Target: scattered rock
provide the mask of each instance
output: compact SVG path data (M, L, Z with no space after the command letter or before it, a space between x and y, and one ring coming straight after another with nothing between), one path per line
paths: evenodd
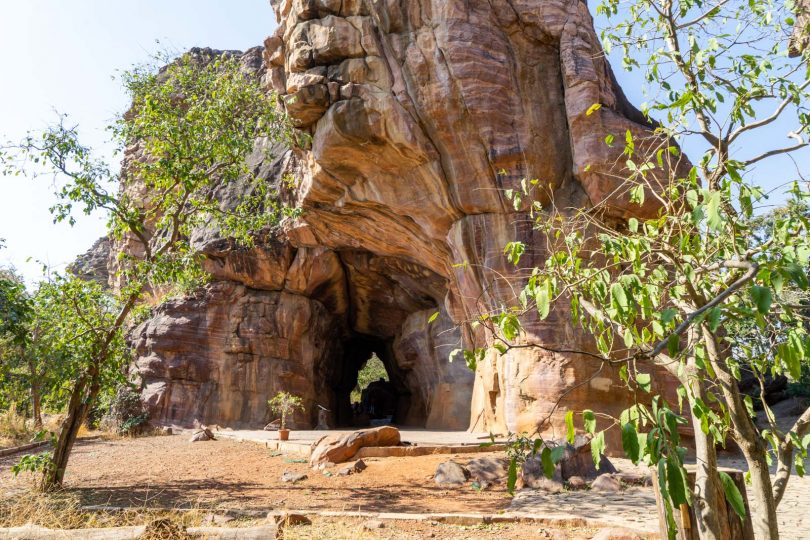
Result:
M612 475L622 483L629 485L647 487L652 486L652 478L650 474L641 472L619 472Z
M159 432L161 435L165 435L168 436L173 434L173 429L170 427L165 426L160 428Z
M621 528L610 528L602 530L590 540L644 540L644 536L632 530Z
M207 428L204 428L194 433L190 439L190 442L199 442L203 441L216 440L215 436L211 430Z
M147 524L144 531L139 538L139 540L168 540L187 539L192 537L187 534L184 526L176 524L172 520L165 518L153 520L153 521Z
M453 461L449 461L439 464L433 478L438 485L462 485L469 479L470 473L465 467Z
M369 530L373 530L385 528L385 524L380 520L368 520L363 523L363 528Z
M299 513L280 511L272 511L267 514L267 520L275 523L280 528L286 526L311 525L311 520L306 516Z
M566 449L565 454L559 465L562 476L562 478L566 480L573 476L579 476L585 479L592 479L602 474L608 474L618 472L612 464L603 454L598 469L594 464L591 452L591 443L589 438L580 435L576 437L574 444L565 444Z
M234 518L230 516L218 514L210 513L204 517L202 521L204 525L215 525L220 526L225 524L233 520Z
M484 457L471 460L467 463L466 467L470 474L470 477L476 481L485 489L484 485L499 484L505 482L507 478L509 461L507 458Z
M521 470L521 478L524 487L535 489L541 489L549 492L556 493L563 490L563 484L559 465L555 470L551 478L547 478L544 473L540 454L539 453L526 459Z
M587 487L587 483L585 479L579 476L571 476L567 481L567 487L572 490L579 490L583 489Z
M296 483L304 480L308 478L308 475L304 473L288 471L285 471L281 477L281 481L284 482Z
M596 478L591 485L591 490L602 492L613 492L613 493L621 491L621 483L611 474L603 474Z
M323 468L328 463L342 463L350 460L361 447L396 446L400 444L400 435L399 430L391 426L382 426L377 428L357 431L341 435L325 436L314 444L310 458L310 465L314 468Z
M351 465L341 468L338 473L341 476L347 476L352 474L359 473L366 469L368 467L363 460L359 460Z

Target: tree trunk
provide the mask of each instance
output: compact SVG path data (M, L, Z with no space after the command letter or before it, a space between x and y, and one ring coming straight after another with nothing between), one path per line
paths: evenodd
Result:
M769 470L765 457L766 450L759 432L749 415L737 385L737 381L728 370L725 361L728 351L721 348L717 338L704 322L701 326L703 332L707 355L711 365L715 371L731 421L732 435L742 451L749 468L754 502L758 515L752 516L754 530L759 540L778 540L779 536L776 506Z
M694 434L696 461L694 483L692 491L693 501L694 522L697 526L697 538L704 540L720 540L724 538L729 538L721 525L725 520L725 503L723 499L718 500L718 485L716 448L713 442L700 428L700 421L694 413L695 408L690 405ZM705 386L702 379L695 376L694 370L690 370L689 385L693 397L699 398L705 402ZM694 360L690 359L690 367Z
M43 481L42 487L44 491L51 491L62 487L65 472L72 449L82 425L98 394L100 387L98 380L98 370L94 369L89 382L85 376L77 381L71 394L67 415L62 425L53 454L52 465L46 472Z
M754 540L753 530L750 511L746 514L746 520L741 520L725 500L723 489L719 482L715 481L714 486L715 493L712 498L718 502L718 506L713 509L718 512L715 517L722 516L717 521L720 532L717 536L718 540ZM683 504L681 508L674 508L676 527L675 539L680 540L698 540L704 538L699 528L694 526L699 522L698 508L694 503L692 507ZM729 469L722 470L730 475L741 492L746 508L748 508L744 481L742 472ZM658 488L657 469L653 469L653 473L656 477L653 482L659 513L663 513L663 503L661 494ZM689 466L686 471L690 489L697 491L696 476L697 471L695 467ZM665 521L660 521L660 535L662 539L668 537ZM712 475L717 478L717 470L715 469Z
M34 427L37 429L41 429L43 424L41 413L41 401L40 382L36 367L33 361L28 355L25 347L22 347L20 352L28 367L30 380L30 387L32 414L34 421Z

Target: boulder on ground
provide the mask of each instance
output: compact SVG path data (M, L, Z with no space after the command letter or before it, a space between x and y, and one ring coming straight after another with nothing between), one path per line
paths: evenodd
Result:
M524 463L522 467L520 477L524 487L535 489L539 489L555 493L563 490L563 483L559 464L555 469L550 479L545 476L540 453L538 453L533 456L529 456Z
M470 472L463 466L451 460L440 464L439 465L434 475L435 482L439 485L463 485L470 477Z
M287 526L311 525L311 520L305 515L298 513L283 511L272 511L267 513L267 520L275 523L279 528Z
M574 490L579 490L583 489L587 487L587 483L585 479L579 476L572 476L567 480L566 484L569 489Z
M278 431L280 428L281 424L281 420L277 419L267 424L263 429L265 431Z
M611 474L617 472L616 468L612 464L606 456L602 456L598 469L594 464L591 452L591 443L590 439L582 436L577 436L573 445L565 443L566 452L563 458L559 464L560 471L563 479L566 480L573 476L579 476L585 479L592 479L604 474Z
M611 474L602 474L593 481L591 485L591 490L595 491L615 493L621 491L621 483Z
M478 482L481 486L504 483L508 475L509 460L507 458L483 457L474 459L467 463L466 467L469 472L472 479Z
M353 474L360 473L368 467L363 460L359 460L353 464L344 467L339 470L338 474L341 476L347 476Z
M380 520L367 520L363 525L363 529L370 530L381 529L385 527L385 524Z
M216 440L215 436L211 430L207 428L204 428L200 430L195 432L190 439L190 442L199 442L212 440Z
M314 443L310 458L310 465L314 468L323 468L330 464L343 463L351 460L360 448L369 447L396 446L400 444L400 435L399 430L391 426L382 426L377 428L357 431L341 435L333 435L323 437Z
M281 481L283 482L296 483L304 480L308 478L307 474L303 473L296 472L290 471L285 471L281 477Z

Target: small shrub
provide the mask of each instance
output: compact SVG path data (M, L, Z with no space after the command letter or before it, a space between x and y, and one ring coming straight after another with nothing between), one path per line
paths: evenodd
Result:
M16 405L12 402L7 411L0 411L0 447L9 446L15 446L29 442L35 434L32 421L26 418L18 412Z
M149 417L140 398L140 394L128 385L121 385L117 388L115 397L110 405L108 412L104 415L101 421L101 428L122 435L137 435L144 431L148 423Z
M273 411L281 415L281 429L286 429L287 418L297 410L304 411L304 405L301 397L280 390L272 399L268 401L268 404Z

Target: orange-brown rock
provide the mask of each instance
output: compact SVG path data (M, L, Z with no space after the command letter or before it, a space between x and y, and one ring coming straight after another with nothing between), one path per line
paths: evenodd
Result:
M591 348L591 338L572 324L567 307L558 305L545 321L529 319L519 345L542 345L489 354L472 374L461 361L448 362L450 350L486 345L493 337L468 323L514 303L527 267L542 266L548 254L543 236L534 229L528 210L534 201L559 208L594 208L612 220L655 213L654 202L642 208L631 205L616 164L622 148L606 146L605 135L652 137L651 127L622 95L601 50L586 3L576 0L271 0L280 24L276 33L265 41L264 68L256 72L280 96L296 126L312 135L308 148L278 149L274 160L254 163L262 180L277 185L285 173L298 180L290 197L303 211L301 217L287 222L281 237L261 237L254 250L240 250L212 229L200 232L194 243L207 255L206 268L219 282L196 297L168 304L139 329L137 370L144 381L144 395L158 421L265 424L264 401L281 387L304 395L309 410L298 421L315 425L315 402L330 409L334 426L351 423L348 394L357 383L357 371L373 351L383 359L398 397L394 422L437 428L500 432L555 431L566 410L587 408L616 412L626 404L612 369L579 354L561 351ZM526 179L538 179L538 191L516 205L506 196ZM528 247L518 269L505 259L504 245L518 239ZM248 187L238 184L219 195L226 205Z
M313 445L309 463L313 468L322 468L330 464L342 463L351 460L360 448L366 447L397 446L401 443L399 430L391 426L382 426L374 429L361 430L339 435L331 435L323 437Z

